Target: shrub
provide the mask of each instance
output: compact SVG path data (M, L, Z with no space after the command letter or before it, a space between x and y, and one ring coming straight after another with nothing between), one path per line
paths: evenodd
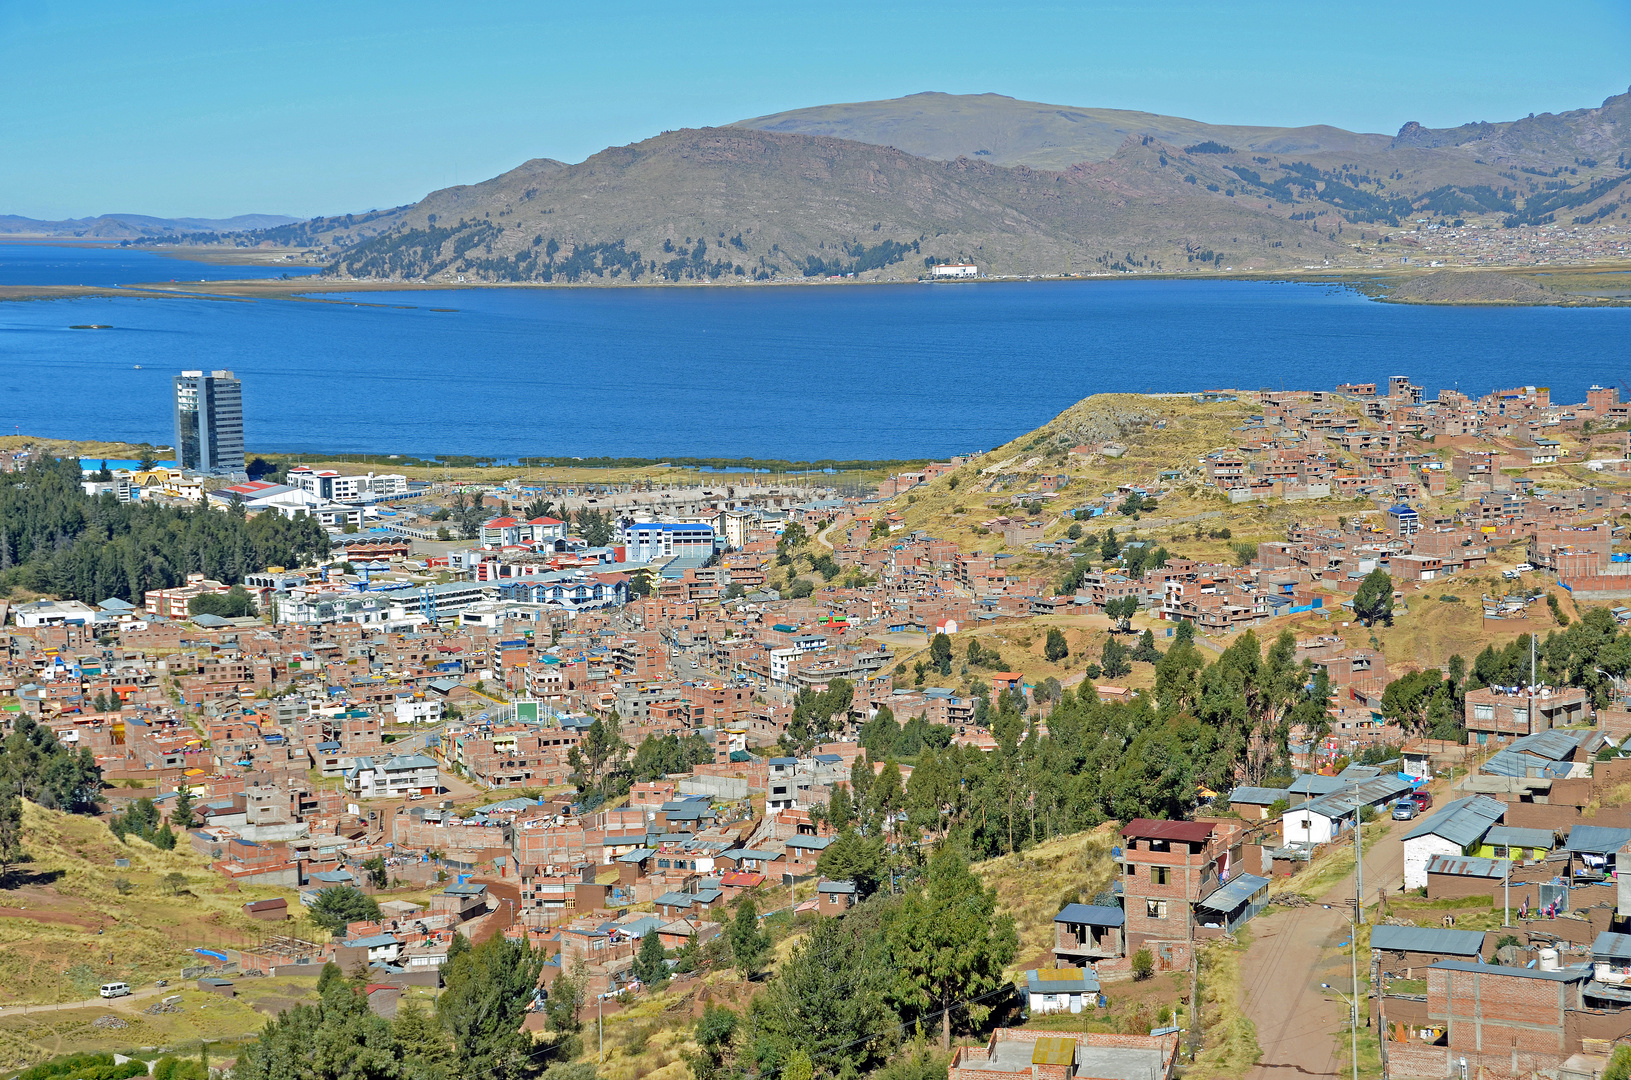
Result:
M1135 979L1141 981L1150 978L1154 972L1154 957L1149 947L1141 947L1134 955L1132 959L1132 969Z

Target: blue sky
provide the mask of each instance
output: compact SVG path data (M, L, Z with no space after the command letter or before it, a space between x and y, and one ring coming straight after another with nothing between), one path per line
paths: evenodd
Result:
M241 4L215 2L0 0L0 212L54 219L113 211L209 217L256 211L307 216L407 203L440 186L483 180L534 156L571 161L672 128L713 124L814 104L891 97L925 90L998 93L1061 104L1140 109L1214 122L1289 125L1320 123L1389 134L1409 119L1436 126L1593 106L1631 84L1631 2L1578 0L1561 20L1510 0L1314 5L1273 2L1066 3L917 0L670 4L374 2Z

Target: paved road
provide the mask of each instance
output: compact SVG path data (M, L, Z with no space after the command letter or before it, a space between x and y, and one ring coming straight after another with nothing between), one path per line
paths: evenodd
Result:
M1256 1024L1261 1061L1247 1076L1248 1080L1281 1080L1292 1077L1348 1077L1338 1037L1347 1021L1348 1007L1340 998L1319 986L1324 981L1349 993L1351 985L1351 964L1336 948L1349 937L1354 880L1351 874L1324 895L1321 906L1275 910L1253 921L1253 941L1243 963L1244 1013ZM1364 861L1366 902L1374 905L1379 886L1396 893L1402 878L1402 837L1409 824L1389 822L1387 835L1367 844Z

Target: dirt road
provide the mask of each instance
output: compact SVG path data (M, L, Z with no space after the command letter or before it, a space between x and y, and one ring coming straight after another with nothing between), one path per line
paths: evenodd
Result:
M1354 880L1351 874L1323 896L1321 905L1302 908L1277 908L1253 921L1253 940L1243 962L1244 1012L1256 1025L1261 1061L1248 1075L1249 1080L1274 1080L1291 1077L1339 1077L1349 1075L1338 1039L1348 1014L1348 1004L1319 985L1326 982L1351 994L1350 961L1336 950L1349 937ZM1368 843L1364 857L1366 902L1374 904L1379 886L1395 893L1402 878L1402 837L1409 823L1390 823L1386 836Z
M166 987L147 987L133 990L131 994L120 998L109 999L95 998L79 1001L54 1004L11 1006L0 1008L0 1017L95 1007L102 1007L121 1012L135 1012L134 1003L157 996L172 994L183 988L178 985Z

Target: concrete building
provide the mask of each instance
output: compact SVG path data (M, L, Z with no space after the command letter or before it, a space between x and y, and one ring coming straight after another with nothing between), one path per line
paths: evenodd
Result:
M184 470L208 473L239 473L245 469L242 394L241 384L229 370L203 371L184 371L174 379L177 465Z
M412 795L432 795L438 793L440 787L437 763L433 759L421 754L395 756L381 763L368 756L358 757L353 767L346 774L346 788L362 798L399 798Z
M1487 687L1467 692L1465 699L1465 725L1478 744L1486 744L1493 735L1496 739L1526 736L1553 728L1585 722L1590 714L1590 697L1585 689L1574 687L1539 687L1532 693L1521 687Z
M692 523L646 522L625 521L620 524L616 543L625 548L625 560L630 563L643 563L687 556L712 557L716 547L716 534L712 525Z

